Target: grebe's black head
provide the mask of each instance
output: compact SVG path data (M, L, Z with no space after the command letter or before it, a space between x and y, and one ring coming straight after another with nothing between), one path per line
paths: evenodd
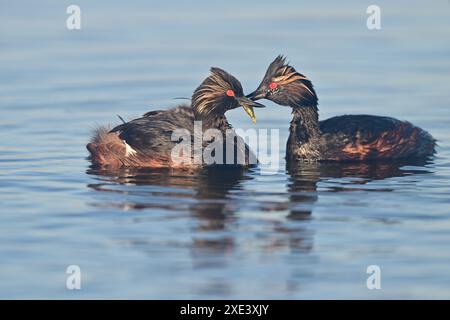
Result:
M220 116L223 115L227 111L242 106L247 113L251 118L253 122L256 122L256 118L253 109L255 107L264 107L264 105L258 103L245 96L240 82L234 76L219 68L214 67L210 69L211 73L200 85L194 92L192 99L192 104L196 117L202 119Z
M310 80L305 76L297 71L285 61L285 57L279 55L269 66L261 83L257 89L247 96L253 100L263 99L264 98L272 101L280 105L289 106L294 108L305 107L317 107L318 99L316 93Z

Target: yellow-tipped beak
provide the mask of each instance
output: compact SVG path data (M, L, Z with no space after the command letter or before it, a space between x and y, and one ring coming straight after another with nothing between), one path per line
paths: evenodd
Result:
M252 120L252 121L255 125L256 121L256 118L253 107L260 108L266 107L265 106L261 104L244 97L244 98L240 100L240 104L248 115L249 115Z
M250 117L251 118L253 123L256 124L256 117L254 112L253 107L252 107L248 105L242 105L242 106L246 112Z

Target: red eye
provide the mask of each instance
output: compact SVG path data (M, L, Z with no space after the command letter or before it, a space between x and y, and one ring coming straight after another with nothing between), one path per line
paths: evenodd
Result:
M269 84L269 88L272 90L276 89L278 86L278 84L274 82L272 82Z
M226 93L227 96L231 97L235 96L235 94L233 90L227 90Z

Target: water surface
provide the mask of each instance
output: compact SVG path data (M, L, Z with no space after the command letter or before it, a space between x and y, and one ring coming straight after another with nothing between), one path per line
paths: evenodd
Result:
M359 1L309 3L300 1L268 2L255 1L213 3L206 1L172 3L137 1L130 3L77 0L82 10L82 30L70 31L65 28L66 8L72 1L0 2L0 258L0 298L186 298L199 299L264 298L283 299L336 298L450 298L450 108L450 2L377 1L382 10L382 30L370 32L366 27L366 4ZM257 86L269 62L279 53L284 53L293 64L313 80L320 99L320 118L359 112L406 119L428 130L440 142L436 157L427 162L366 164L311 164L287 171L283 160L277 174L263 175L260 167L247 171L205 170L197 174L142 170L99 171L90 168L85 147L93 127L99 124L118 124L117 113L129 120L151 110L173 107L180 102L173 97L188 96L208 73L209 66L219 66L239 77L247 93ZM242 110L233 110L228 117L235 128L279 128L282 159L291 111L268 102L266 110L257 110L258 124L254 126ZM66 290L66 266L79 265L82 271L82 290ZM382 290L366 289L366 267L377 264L382 269Z

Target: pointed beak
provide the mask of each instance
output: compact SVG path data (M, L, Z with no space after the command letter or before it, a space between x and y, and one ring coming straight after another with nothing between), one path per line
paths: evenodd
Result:
M254 101L257 100L266 98L267 92L256 89L255 91L247 95L246 97Z
M242 97L239 99L239 103L250 117L252 119L253 123L256 123L256 117L253 108L264 108L265 106L261 104L251 100L250 98L246 97Z

